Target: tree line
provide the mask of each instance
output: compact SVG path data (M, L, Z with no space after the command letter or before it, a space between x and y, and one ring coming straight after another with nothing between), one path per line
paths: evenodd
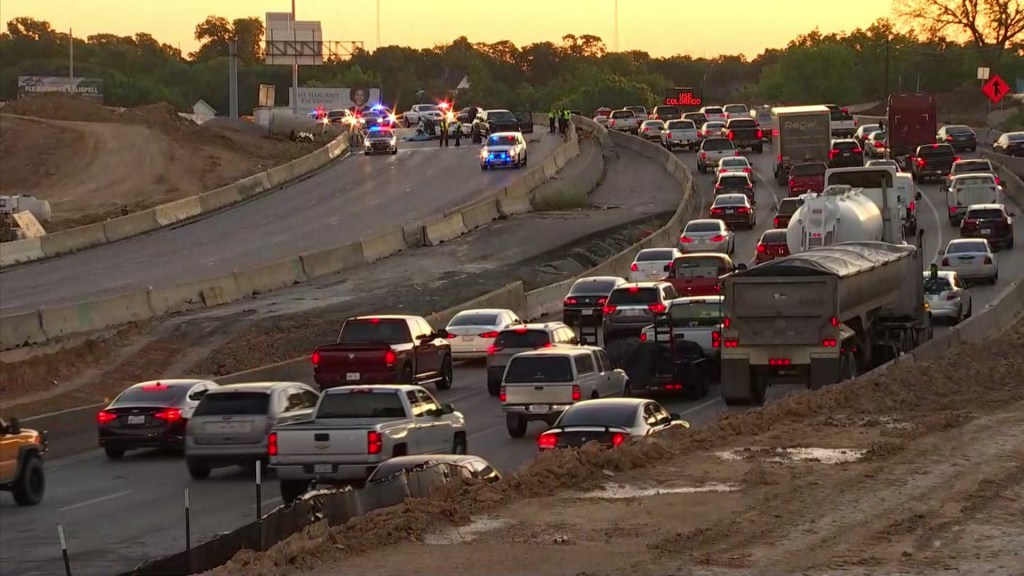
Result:
M978 66L988 66L1010 82L1024 75L1024 9L1017 20L1008 17L997 20L933 26L915 34L900 31L888 19L880 19L867 28L839 34L823 34L815 30L799 36L782 49L770 49L751 59L741 55L696 58L686 55L656 58L643 51L610 52L600 37L567 35L558 42L541 42L518 47L513 42L472 43L465 37L426 50L390 45L373 51L356 50L348 60L329 59L323 66L300 66L300 85L331 87L381 87L384 101L405 110L409 105L448 96L465 76L472 86L455 94L460 103L540 110L556 105L590 111L600 106L653 105L672 87L702 87L706 101L787 104L819 102L851 103L883 100L887 93L920 91L934 93L963 92L972 103L983 105L976 78ZM201 98L223 114L228 110L228 43L237 41L239 62L239 104L243 115L256 105L259 84L277 85L279 106L285 103L291 82L291 67L262 64L263 24L259 18L226 19L212 15L194 28L200 48L188 55L144 32L131 36L100 34L74 39L45 22L25 17L12 19L0 35L0 99L16 98L17 75L68 76L70 42L74 42L75 76L102 78L107 105L130 106L165 101L184 111ZM950 0L907 0L923 14L927 6ZM1020 0L977 0L983 3L1020 4Z

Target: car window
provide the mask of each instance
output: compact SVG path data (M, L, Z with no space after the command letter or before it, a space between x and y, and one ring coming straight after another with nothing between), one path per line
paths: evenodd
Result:
M345 393L325 394L317 411L316 418L343 419L399 419L405 417L405 407L396 391L388 390L376 391L365 389Z
M729 194L729 195L718 196L713 203L713 206L717 207L724 206L737 206L746 205L747 201L746 196Z
M415 391L406 391L406 397L410 405L412 414L415 417L423 416L425 409Z
M299 388L291 388L286 392L285 399L284 412L289 412L306 409L311 407L307 402L307 398L304 394L303 390Z
M928 159L933 158L950 157L954 157L954 152L951 146L943 144L938 144L934 145L918 147L917 156Z
M606 295L614 289L616 284L616 280L600 280L582 279L574 283L569 293L570 295L591 294L595 294Z
M205 394L210 388L205 384L199 384L191 389L188 395L188 400L193 401L199 401Z
M557 422L557 426L608 426L630 428L635 424L637 409L636 405L621 405L596 403L584 403L573 406L563 414Z
M735 187L742 188L747 186L750 182L745 176L723 175L719 180L719 184L723 187Z
M686 256L675 260L673 270L676 278L717 278L725 272L725 263L722 259L711 256Z
M988 250L986 243L984 240L977 241L955 242L949 244L945 253L947 254L970 253L987 252Z
M702 150L716 151L727 150L732 150L735 148L733 144L730 140L719 138L708 138L702 144Z
M797 198L793 199L785 199L781 201L778 210L778 214L781 215L786 216L794 214L799 207L803 205L804 201L802 199Z
M645 305L655 303L659 301L658 289L651 287L632 287L616 289L612 292L609 298L608 304L613 305Z
M405 319L382 319L373 318L369 319L351 319L344 324L339 339L339 344L366 344L370 343L389 344L405 343L411 341L411 336L408 325Z
M968 211L965 219L998 220L1003 219L1004 217L1003 211L999 209L973 209Z
M757 128L757 123L752 119L732 119L727 124L729 128Z
M245 415L267 415L269 408L270 396L267 392L238 391L232 392L207 394L201 401L193 413L193 417L210 416Z
M533 349L542 347L551 342L549 334L546 330L532 330L515 329L511 330L501 331L495 341L496 348L526 348Z
M566 356L547 355L545 356L519 356L513 357L504 376L504 383L571 382L575 380L570 357Z
M675 327L709 327L718 325L722 320L724 313L722 304L718 302L693 301L685 303L674 303L669 310L669 319Z
M415 393L422 407L424 414L430 414L439 410L440 410L440 405L434 397L425 390L417 390Z
M515 137L511 136L491 136L488 140L487 144L490 146L512 146L517 145L518 141Z
M631 111L625 110L616 111L612 112L611 117L613 119L624 119L633 118L635 114Z
M676 120L668 122L667 126L667 130L676 130L695 129L696 127L692 120Z
M701 222L692 222L688 223L685 229L685 233L691 233L695 232L699 233L708 232L718 232L722 230L722 226L719 222L707 221Z
M951 289L950 283L946 278L938 277L934 278L926 277L924 281L924 290L926 295L939 295Z
M602 372L607 372L612 370L613 366L608 355L605 350L597 350L597 354L601 369Z
M857 143L853 141L840 141L833 144L833 149L848 151L855 149L859 147Z
M448 325L452 327L459 326L492 326L497 324L498 320L498 314L494 313L458 313Z
M708 107L704 109L703 113L706 114L723 114L724 112L722 108L718 107Z
M578 344L578 342L574 331L566 327L563 327L556 330L557 337L556 340L557 343L574 345Z
M646 249L639 252L635 260L637 262L660 261L665 261L672 260L675 256L675 251L671 249Z
M654 408L653 404L649 403L644 405L643 415L645 422L648 426L656 426L658 423L658 416Z
M595 372L595 366L592 354L575 356L574 359L577 374L581 376Z
M159 384L149 384L141 386L134 386L124 391L114 400L113 405L127 404L132 403L172 403L184 398L190 388L178 385L171 386Z

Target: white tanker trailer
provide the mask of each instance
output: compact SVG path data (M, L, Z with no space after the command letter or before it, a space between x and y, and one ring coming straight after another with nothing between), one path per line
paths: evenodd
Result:
M852 378L931 338L931 319L924 302L922 232L918 232L917 245L876 242L849 242L808 250L734 273L725 280L725 316L722 330L721 375L723 400L729 405L762 405L769 384L801 384L813 389Z
M800 197L805 201L794 213L787 228L787 242L790 253L795 254L811 249L846 242L869 241L885 241L882 213L872 199L849 186L829 186L820 194L806 194Z

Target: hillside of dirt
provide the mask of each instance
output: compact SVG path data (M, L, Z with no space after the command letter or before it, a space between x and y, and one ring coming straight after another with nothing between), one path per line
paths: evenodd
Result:
M760 410L732 411L707 425L634 442L611 451L594 447L544 454L528 467L493 485L467 485L442 490L431 500L416 499L330 529L319 523L262 553L244 551L209 575L339 576L373 574L378 576L477 575L483 567L500 566L501 575L617 575L878 574L1021 574L1024 567L1024 405L1024 321L984 346L966 346L938 362L897 365L883 374L817 391L791 395Z
M7 103L0 118L0 194L25 194L49 200L53 211L53 220L43 226L52 231L103 220L220 187L311 152L323 143L294 143L281 138L260 134L228 122L217 122L203 127L179 116L170 104L156 104L121 110L108 108L70 95L46 95Z

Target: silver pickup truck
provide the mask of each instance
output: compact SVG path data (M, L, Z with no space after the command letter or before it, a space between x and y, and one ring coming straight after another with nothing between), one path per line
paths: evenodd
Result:
M709 359L718 362L720 353L720 341L724 309L723 296L706 296L686 297L674 299L669 302L667 312L664 317L673 327L673 332L676 337L695 342L699 344ZM656 338L654 324L644 328L641 334L641 341L653 342ZM666 331L658 335L658 343L668 344Z
M281 497L287 504L306 492L313 483L338 484L361 484L380 463L394 456L421 454L466 453L467 445L464 417L449 404L441 404L423 387L412 385L375 385L329 389L321 396L312 420L275 426L270 434L268 445L270 464L279 477Z
M697 165L698 171L702 174L706 174L709 170L713 170L717 171L718 162L725 157L730 157L739 156L739 153L733 143L726 138L716 137L706 138L701 142L697 156Z

